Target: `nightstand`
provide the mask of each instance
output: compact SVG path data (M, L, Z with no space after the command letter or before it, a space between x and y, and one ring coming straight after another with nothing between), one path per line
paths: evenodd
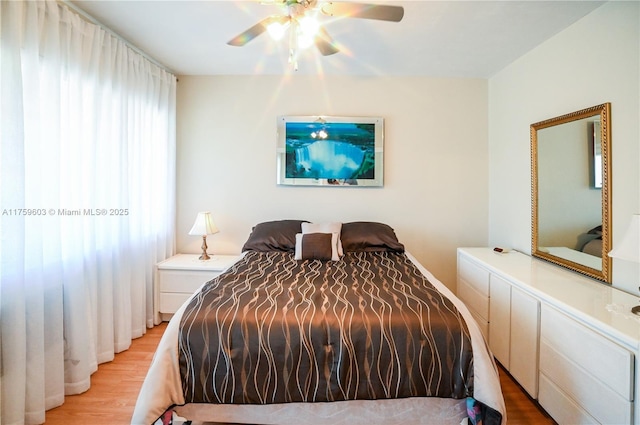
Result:
M203 261L199 259L199 254L178 254L156 264L156 281L155 290L156 322L160 320L167 321L201 285L219 275L241 257L237 255L212 255L210 260Z

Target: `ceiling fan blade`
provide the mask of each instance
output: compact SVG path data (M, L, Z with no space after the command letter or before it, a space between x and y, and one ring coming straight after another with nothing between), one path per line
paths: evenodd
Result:
M317 48L323 56L328 56L339 52L339 49L335 45L333 40L324 27L320 27L316 35L315 40L315 44Z
M273 15L263 19L254 25L238 35L227 42L228 45L235 46L243 46L266 31L268 26L273 23L278 22L283 25L291 19L287 16L279 15Z
M340 2L327 2L321 6L321 10L325 15L340 17L348 17L396 22L400 22L404 15L404 8L400 6L383 5L362 3Z

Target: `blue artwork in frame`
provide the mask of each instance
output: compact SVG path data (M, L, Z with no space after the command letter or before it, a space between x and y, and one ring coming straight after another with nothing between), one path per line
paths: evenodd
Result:
M383 119L378 117L350 117L282 116L278 118L278 146L277 151L278 173L278 184L285 185L324 186L358 186L383 187Z

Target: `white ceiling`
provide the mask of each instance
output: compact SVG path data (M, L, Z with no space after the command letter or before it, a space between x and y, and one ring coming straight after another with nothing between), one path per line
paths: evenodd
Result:
M538 0L464 1L396 1L365 0L363 2L402 5L405 9L404 19L399 23L348 18L334 19L327 17L321 22L342 50L337 54L323 58L313 47L300 53L299 70L294 72L287 62L287 38L277 43L265 33L243 47L228 46L226 42L264 17L284 11L278 6L262 4L258 1L184 0L142 0L72 0L71 2L117 34L178 75L231 75L276 74L377 75L488 78L516 59L602 5L605 1L542 1Z

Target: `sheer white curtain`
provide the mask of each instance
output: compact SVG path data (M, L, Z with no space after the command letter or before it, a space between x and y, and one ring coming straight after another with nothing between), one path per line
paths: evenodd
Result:
M101 362L109 361L153 324L152 265L172 254L174 247L175 194L175 76L155 65L109 33L53 1L1 1L0 6L0 296L1 424L44 423L46 410L63 403L65 394L81 393L90 387L90 376Z

